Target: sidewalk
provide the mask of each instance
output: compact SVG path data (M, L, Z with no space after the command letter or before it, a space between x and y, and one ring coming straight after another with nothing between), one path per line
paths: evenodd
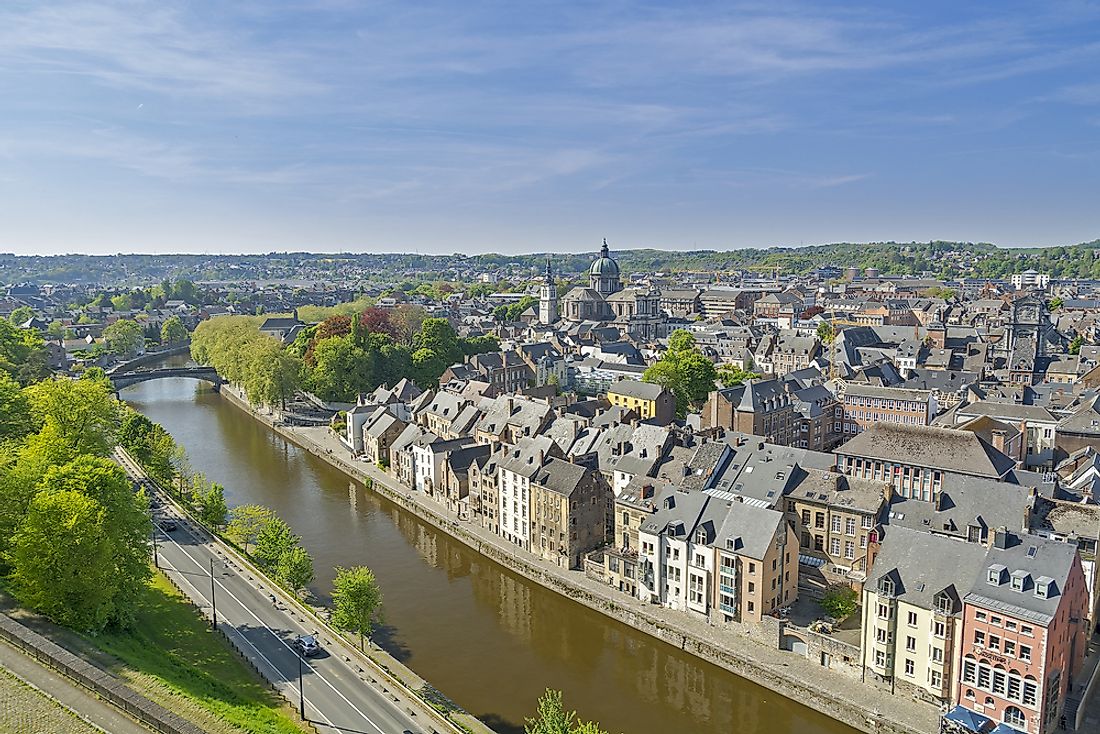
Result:
M0 665L8 672L34 688L63 707L88 724L87 729L92 730L96 728L111 734L149 734L150 730L143 727L103 700L59 674L43 666L33 659L5 642L0 642ZM39 721L39 726L50 726L49 722Z
M762 644L728 629L711 625L673 610L649 604L620 593L585 576L583 572L565 570L519 549L479 526L461 520L443 506L410 489L373 465L352 460L345 446L326 428L302 428L281 426L277 429L338 468L361 480L368 479L398 494L404 503L417 506L442 520L448 534L482 552L479 544L490 546L566 586L580 589L591 597L657 620L667 629L706 640L720 646L733 657L768 671L794 688L811 688L825 697L861 709L864 715L861 728L868 730L890 723L913 732L937 731L939 711L932 705L901 696L892 696L858 681L814 665L810 661ZM785 695L790 693L761 680L755 680Z
M1088 644L1088 652L1081 672L1077 677L1074 683L1074 694L1068 697L1067 705L1070 715L1066 717L1076 719L1076 710L1080 703L1080 698L1086 691L1078 686L1088 686L1093 677L1098 674L1098 667L1100 667L1100 635L1094 635ZM1081 721L1081 725L1075 729L1072 720L1068 722L1070 731L1089 732L1100 732L1100 691L1097 686L1088 700L1084 702L1084 715Z

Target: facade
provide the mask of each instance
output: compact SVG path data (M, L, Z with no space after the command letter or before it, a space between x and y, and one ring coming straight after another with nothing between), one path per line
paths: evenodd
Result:
M842 432L847 435L856 434L877 423L893 423L927 427L938 409L931 391L902 389L852 382L847 385L843 395L843 406L844 410Z
M1074 545L1032 536L999 531L983 562L983 568L964 599L960 684L955 703L1027 734L1043 734L1057 730L1066 695L1081 668L1086 650L1088 598L1080 558Z
M620 380L608 389L607 398L612 405L635 411L642 420L654 422L659 425L666 425L674 421L676 411L675 398L671 392L659 385L633 380Z
M721 428L735 432L763 436L768 442L785 446L794 445L800 434L796 429L799 417L796 411L796 402L784 383L776 379L758 380L745 380L742 385L714 391L709 395L701 416L701 429Z
M544 280L539 293L539 302L538 323L549 326L558 320L558 297L557 288L552 271L550 259L547 257Z
M533 476L529 484L531 503L531 549L533 553L564 568L580 568L584 554L605 543L606 510L608 502L607 491L597 471L561 459L551 458Z
M1049 274L1041 273L1029 268L1021 273L1012 274L1011 279L1013 287L1016 291L1035 289L1044 290L1049 286L1050 278Z

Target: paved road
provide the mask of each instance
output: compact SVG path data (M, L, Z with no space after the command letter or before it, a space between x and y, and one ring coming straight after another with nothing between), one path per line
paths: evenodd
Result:
M104 731L113 734L149 734L149 730L139 724L105 701L7 643L0 644L0 666L18 678L46 693L64 707L75 713L84 720Z
M299 703L298 667L301 663L306 717L320 732L343 732L347 734L417 734L435 731L425 711L410 716L409 701L375 673L376 685L362 679L356 660L346 661L338 647L302 661L292 645L297 634L312 634L315 630L284 602L272 602L269 589L230 559L199 530L191 528L158 491L146 484L147 491L162 503L155 515L159 566L208 615L213 595L219 627L229 635L256 667L296 707ZM120 462L134 476L141 471L121 455ZM177 530L165 531L163 525L169 517L178 524ZM393 693L401 697L400 703L393 700Z

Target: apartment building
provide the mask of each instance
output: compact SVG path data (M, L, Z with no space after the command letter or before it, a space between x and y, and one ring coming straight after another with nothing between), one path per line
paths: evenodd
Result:
M864 681L941 704L954 702L957 696L959 662L961 658L963 598L980 572L986 555L986 548L913 529L888 526L874 567L872 579L863 588L861 660Z
M667 389L659 385L640 381L624 379L613 384L607 391L607 398L611 405L635 411L642 420L654 422L659 425L667 425L676 419L676 403L674 395Z
M561 456L561 451L549 437L525 438L515 445L501 449L502 456L498 462L498 475L496 484L499 535L527 551L531 551L530 519L531 481L543 467L545 462L552 456Z
M608 490L597 471L563 459L551 458L532 476L529 484L531 511L530 545L532 551L541 558L555 563L564 568L580 568L584 554L604 544Z
M939 409L931 391L902 389L852 382L847 384L843 394L843 419L842 432L847 435L854 435L877 423L890 423L920 426L928 426Z
M955 701L958 705L1027 734L1043 734L1057 730L1067 692L1082 667L1089 632L1087 621L1088 597L1080 557L1074 545L1029 535L997 531L992 547L988 549L981 572L964 598L960 683Z
M781 377L791 372L809 367L817 357L820 351L820 343L815 336L799 336L791 334L784 334L777 340L770 356L771 360L772 370L776 377Z
M714 391L710 394L701 414L700 424L702 429L720 428L731 431L765 437L768 442L781 445L793 445L799 435L795 429L798 418L795 411L795 401L786 384L776 379L748 380L741 385Z

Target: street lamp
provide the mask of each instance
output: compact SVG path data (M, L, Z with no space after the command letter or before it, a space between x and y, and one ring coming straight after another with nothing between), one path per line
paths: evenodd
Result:
M152 536L154 555L154 562L155 568L159 568L159 559L157 533L158 527L154 522L152 530Z
M214 568L214 559L210 558L210 563L211 601L212 607L212 629L216 631L217 629L216 606L215 587Z
M304 701L303 672L303 660L300 651L297 655L298 663L298 677L299 699L299 708L300 718L305 722Z

